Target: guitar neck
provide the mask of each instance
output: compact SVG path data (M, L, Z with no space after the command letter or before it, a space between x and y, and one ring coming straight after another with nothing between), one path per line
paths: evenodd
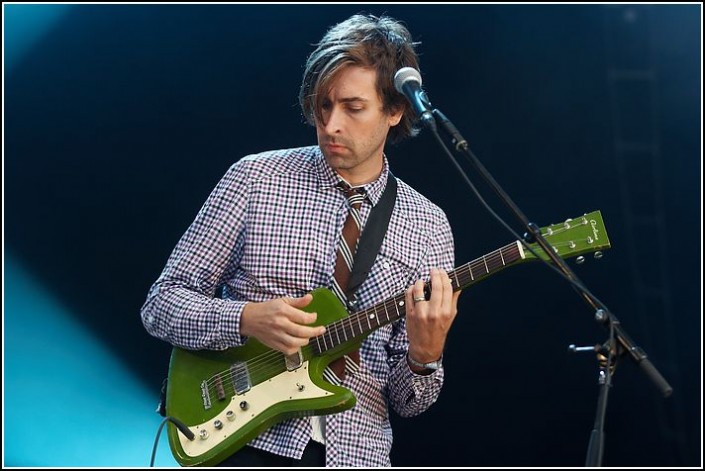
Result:
M346 317L328 325L324 334L313 339L311 343L317 354L330 350L342 344L366 335L379 328L403 317L406 313L405 291L397 295L367 309L353 313ZM461 266L448 273L455 292L461 290L486 277L525 259L524 251L520 242L516 241Z

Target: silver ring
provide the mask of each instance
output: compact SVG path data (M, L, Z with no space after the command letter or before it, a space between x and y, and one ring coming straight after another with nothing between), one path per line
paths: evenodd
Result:
M424 296L420 296L418 297L414 297L413 300L415 303L420 302L426 301Z

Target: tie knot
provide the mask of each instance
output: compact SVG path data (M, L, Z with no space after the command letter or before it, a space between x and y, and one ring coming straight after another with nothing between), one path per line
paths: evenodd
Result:
M350 203L352 205L359 204L363 201L366 196L366 190L362 187L356 187L354 188L342 180L337 186L344 194Z

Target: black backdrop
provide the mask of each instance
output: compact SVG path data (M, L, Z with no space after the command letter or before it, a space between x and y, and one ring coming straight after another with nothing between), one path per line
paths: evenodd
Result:
M170 346L146 335L139 319L139 308L174 245L229 164L250 152L315 143L315 131L304 124L296 100L304 59L326 28L355 12L386 13L405 22L421 45L421 70L432 102L454 121L480 159L531 220L542 226L600 208L613 245L601 260L574 266L581 279L608 305L676 391L664 401L638 368L625 358L618 367L607 411L605 466L691 466L701 463L701 365L700 240L700 7L695 5L337 5L76 5L5 75L5 244L77 314L94 335L115 351L156 395L167 368ZM593 313L564 281L538 263L514 267L469 289L463 296L446 351L447 381L438 403L418 418L395 420L394 466L582 466L593 421L598 391L595 355L568 355L566 346L602 343L607 334L592 321ZM387 150L393 171L446 210L455 234L458 264L469 261L512 240L467 190L429 133ZM626 168L621 167L619 138L653 145ZM647 79L611 89L610 68L647 70ZM639 290L634 277L645 277L661 295L654 301ZM659 226L637 226L634 217L657 211ZM497 200L485 192L497 211L523 232Z

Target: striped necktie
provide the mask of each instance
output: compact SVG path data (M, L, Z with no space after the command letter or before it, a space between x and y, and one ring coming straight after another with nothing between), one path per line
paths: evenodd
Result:
M359 237L362 227L359 211L362 203L367 196L363 188L351 188L346 182L340 182L338 186L348 199L349 211L343 227L337 250L337 258L334 273L333 291L345 306L349 306L349 302L347 290L352 270ZM329 366L341 380L345 378L346 368L348 372L357 370L359 363L359 351L356 350L333 362Z
M339 240L337 251L337 257L334 274L334 291L343 304L348 305L347 290L354 262L354 258L361 229L361 223L359 211L362 203L366 196L363 188L352 188L342 181L339 186L347 198L349 206L349 212L344 224L341 236Z

